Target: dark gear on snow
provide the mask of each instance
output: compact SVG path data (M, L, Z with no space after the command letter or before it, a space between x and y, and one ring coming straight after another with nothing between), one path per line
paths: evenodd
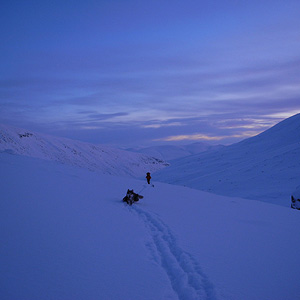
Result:
M136 193L135 194L133 190L129 190L128 188L126 196L123 198L123 202L125 202L130 205L131 205L135 202L138 202L140 198L141 200L143 197L143 196Z

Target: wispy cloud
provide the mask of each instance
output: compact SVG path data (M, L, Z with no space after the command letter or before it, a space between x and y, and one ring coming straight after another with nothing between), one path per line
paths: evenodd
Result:
M118 117L127 116L130 114L125 112L120 112L118 113L106 113L108 114L100 113L89 114L88 113L87 118L95 120L105 120L112 119Z
M86 13L82 15L77 6L72 8L68 4L57 7L55 2L50 8L45 1L34 9L24 3L18 3L18 13L21 19L29 22L16 22L16 3L8 1L2 28L0 56L2 70L0 74L0 121L15 123L24 127L28 124L42 127L52 131L85 138L102 139L119 141L131 138L138 143L156 140L161 142L168 141L203 140L228 142L237 140L265 129L284 118L300 111L300 69L299 16L300 2L289 0L283 4L279 1L272 1L272 11L268 2L249 1L243 3L218 1L213 4L209 1L188 1L184 4L158 1L143 2L133 1L135 10L121 1L114 4L100 2L95 4L78 1ZM71 8L72 16L67 13ZM79 15L82 22L77 22Z
M258 134L261 132L253 131L246 131L240 134L216 136L209 136L202 134L179 135L174 136L170 136L158 139L153 140L155 141L164 141L168 142L175 141L219 141L224 140L230 138L244 138L253 136Z

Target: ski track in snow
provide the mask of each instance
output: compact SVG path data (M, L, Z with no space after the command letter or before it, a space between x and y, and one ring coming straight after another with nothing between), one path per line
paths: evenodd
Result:
M179 300L205 300L217 300L213 284L209 280L207 276L203 272L200 266L194 257L180 248L177 243L176 239L167 225L157 216L152 213L151 214L140 208L136 204L130 207L143 221L146 227L150 230L150 234L153 240L154 246L150 248L156 248L158 255L160 258L160 264L165 271L171 283L173 290L177 295ZM149 242L146 248L150 247ZM154 260L158 263L157 259Z

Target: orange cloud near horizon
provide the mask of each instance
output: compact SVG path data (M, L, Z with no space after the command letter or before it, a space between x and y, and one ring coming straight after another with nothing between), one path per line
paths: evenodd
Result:
M250 137L258 134L261 132L247 131L249 132L244 132L240 134L229 135L219 136L209 136L204 134L200 134L180 135L170 136L163 138L153 140L155 141L174 141L193 140L201 140L214 141L221 140L229 138L237 138Z

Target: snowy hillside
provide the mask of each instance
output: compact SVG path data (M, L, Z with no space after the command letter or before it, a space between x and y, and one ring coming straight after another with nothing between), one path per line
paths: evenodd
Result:
M290 196L295 187L299 185L300 163L300 113L283 121L259 135L211 153L204 153L181 159L174 161L171 166L155 174L156 178L164 182L188 186L194 188L223 195L234 196L264 201L286 206L290 206Z
M74 165L86 168L95 171L99 171L105 174L120 175L129 175L135 177L139 177L143 175L147 172L152 172L160 169L168 165L164 161L144 155L116 149L103 146L95 145L78 141L50 136L36 133L21 129L3 125L0 125L0 152L5 152L57 161L64 164Z
M300 226L299 211L265 203L215 195L183 187L154 182L154 188L132 178L108 176L77 167L30 157L0 153L0 188L1 192L0 231L1 300L51 300L55 299L90 300L98 299L121 300L125 299L146 300L294 300L299 299L300 287L297 280L300 276L300 264L297 254L300 250L300 242L297 231ZM144 199L130 207L120 202L129 187L144 195Z
M187 144L189 145L183 145L179 146L171 145L156 146L138 149L128 149L128 150L136 152L141 153L158 158L165 161L168 161L180 158L207 151L214 151L224 147L223 145L210 145L206 143L200 142L196 142L198 143Z

